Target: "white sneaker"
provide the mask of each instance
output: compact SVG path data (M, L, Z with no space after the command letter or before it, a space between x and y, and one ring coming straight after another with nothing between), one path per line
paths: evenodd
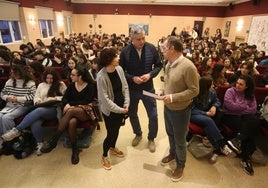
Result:
M38 156L42 155L41 149L43 146L43 142L38 142L36 148L36 155Z
M218 154L214 153L213 153L211 157L209 159L209 163L212 164L216 163L218 158Z
M21 132L20 134L20 130L19 132L16 128L14 128L10 130L9 131L2 135L2 139L5 141L10 141L15 138L19 136L20 136Z
M236 157L236 153L231 150L228 146L229 145L224 145L224 147L220 149L222 154L223 154L229 157Z

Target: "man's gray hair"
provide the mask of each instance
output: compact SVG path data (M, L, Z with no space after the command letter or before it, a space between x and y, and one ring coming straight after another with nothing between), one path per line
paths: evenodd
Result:
M143 26L139 25L133 25L131 28L130 32L130 36L132 36L136 34L145 34L145 30L144 30Z

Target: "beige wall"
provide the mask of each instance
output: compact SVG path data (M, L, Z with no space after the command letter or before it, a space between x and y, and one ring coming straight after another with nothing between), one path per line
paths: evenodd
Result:
M210 32L211 35L214 35L217 28L223 28L224 22L224 18L210 18L208 17L204 19L203 17L186 17L164 16L145 16L123 15L97 15L95 21L94 20L93 15L84 15L78 14L80 15L73 15L73 26L74 32L80 32L84 33L86 32L90 33L89 24L93 25L92 33L96 32L99 33L98 25L101 24L102 26L101 32L110 34L114 33L119 34L124 34L128 35L128 23L136 23L149 24L149 34L147 37L147 41L157 45L157 41L163 36L166 36L170 34L173 28L173 27L177 27L178 35L183 28L190 29L194 26L194 21L200 21L204 20L204 28L209 27L211 31Z
M252 16L226 17L227 18L203 17L186 17L164 16L144 16L122 15L97 15L94 23L93 15L83 15L79 14L73 16L73 26L74 32L90 32L88 25L92 23L93 27L92 32L96 32L99 33L98 25L101 24L102 26L101 32L110 34L114 33L119 34L128 34L128 23L138 23L149 24L149 34L147 37L147 41L156 44L158 40L163 36L169 35L174 27L177 27L178 34L183 28L189 29L193 27L195 21L204 21L204 25L203 28L210 27L210 35L214 36L217 28L221 28L223 35L224 33L226 21L231 21L231 25L228 37L223 37L230 41L235 41L236 37L243 38L246 42L248 38L248 33L251 24ZM243 23L242 24L239 30L238 28L239 23Z
M223 22L223 28L225 28L225 25L226 21L231 21L231 25L230 29L229 36L227 39L230 41L235 41L236 37L243 38L245 39L245 43L247 41L248 37L248 32L250 28L252 17L253 16L240 16L238 17L228 17L224 18ZM224 32L224 29L223 30Z

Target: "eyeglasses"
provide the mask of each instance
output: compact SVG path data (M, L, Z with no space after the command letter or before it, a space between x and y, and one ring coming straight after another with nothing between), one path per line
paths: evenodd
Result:
M76 74L72 74L69 76L79 76Z

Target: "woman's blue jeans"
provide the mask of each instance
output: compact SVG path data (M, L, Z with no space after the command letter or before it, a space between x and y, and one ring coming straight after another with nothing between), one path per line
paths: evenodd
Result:
M193 115L192 113L190 120L193 124L194 123L199 126L203 128L204 128L206 135L209 140L214 147L215 149L219 149L220 145L219 146L219 141L223 140L223 137L220 132L216 124L212 118L208 116L201 114L197 114Z
M24 107L22 106L17 108L11 112L3 114L4 113L0 113L0 135L1 135L7 132L16 126L14 120L19 117L25 114L29 111L29 107Z
M41 142L43 141L43 137L42 126L43 122L47 120L51 120L57 118L57 107L38 107L26 115L22 121L16 128L17 130L21 131L26 128L29 127L31 127L32 132L37 142Z

